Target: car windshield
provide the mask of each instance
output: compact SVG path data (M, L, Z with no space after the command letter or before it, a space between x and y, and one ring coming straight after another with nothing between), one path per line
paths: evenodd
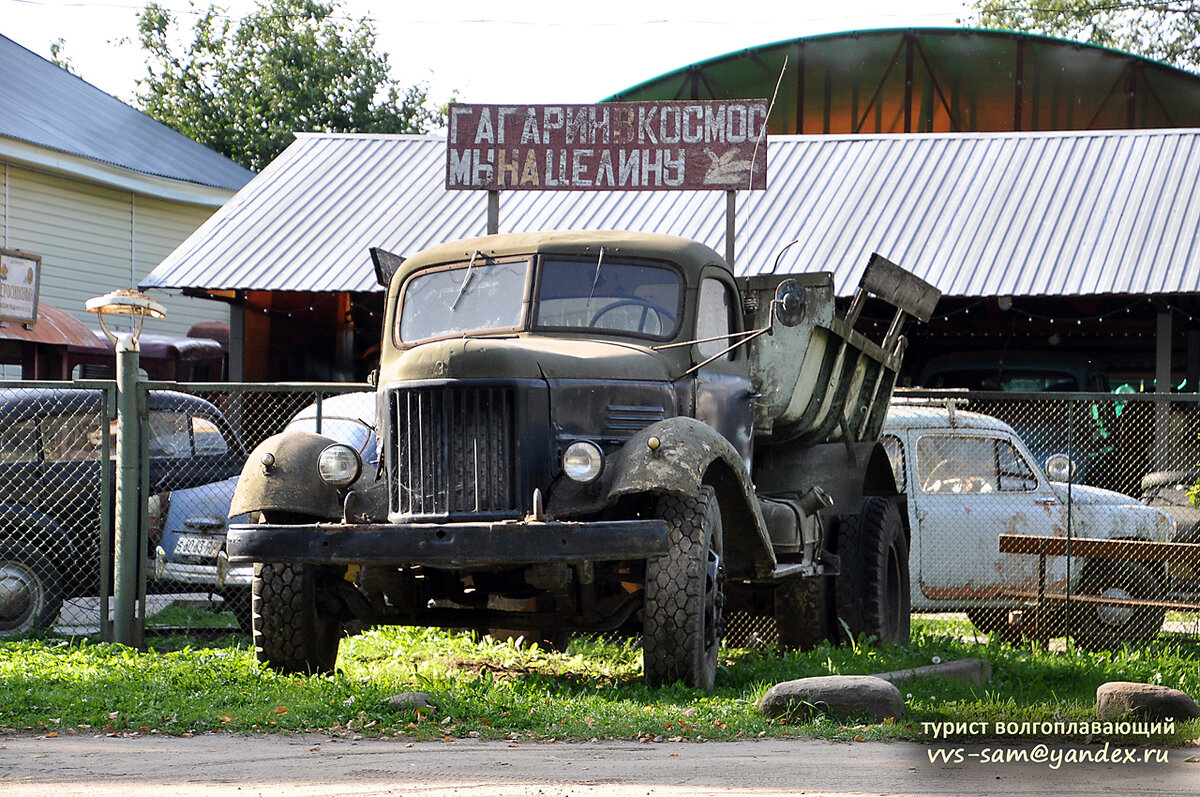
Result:
M1022 392L1073 392L1081 389L1077 378L1069 373L1057 371L1010 369L999 370L989 369L985 370L967 370L938 373L929 381L928 387L940 389L953 388L987 391Z
M288 425L288 430L297 430L320 434L355 448L368 464L377 464L377 454L374 442L374 428L361 420L341 417L323 417L318 420L314 415L294 418Z
M573 260L546 258L542 260L535 325L540 328L559 329L588 329L661 338L671 337L677 326L683 289L682 275L667 266L616 262L601 256L594 260Z
M519 328L522 323L528 261L496 263L479 258L468 263L421 272L410 278L404 286L402 304L397 327L398 341L409 344L425 340L474 332Z

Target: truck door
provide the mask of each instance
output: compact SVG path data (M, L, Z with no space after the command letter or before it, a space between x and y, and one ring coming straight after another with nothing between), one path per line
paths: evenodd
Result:
M696 372L696 394L695 417L711 426L727 438L736 448L749 468L752 451L753 425L754 418L752 388L748 373L748 357L744 345L722 354L733 342L728 336L741 329L737 289L731 282L720 278L715 269L702 279L699 292L696 339L703 341L695 346L698 364L710 359Z

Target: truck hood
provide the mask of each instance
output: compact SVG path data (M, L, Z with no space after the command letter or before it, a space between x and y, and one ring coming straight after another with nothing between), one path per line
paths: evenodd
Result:
M672 350L673 357L637 343L522 335L523 336L458 338L426 343L401 352L381 368L381 382L424 379L584 379L668 382L679 376L683 369L676 360L680 358L679 350Z

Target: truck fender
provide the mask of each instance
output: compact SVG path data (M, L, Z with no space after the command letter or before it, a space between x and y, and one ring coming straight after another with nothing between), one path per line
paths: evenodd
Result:
M304 515L327 520L339 520L342 515L342 499L338 489L324 482L318 474L318 457L323 450L336 441L322 435L304 431L290 430L267 438L254 449L242 469L229 510L229 518L255 511L278 511Z
M736 449L725 437L703 422L687 417L675 417L651 425L636 433L613 458L610 485L607 491L609 504L624 496L647 493L668 493L696 498L705 484L712 486L716 492L722 516L726 570L732 576L764 575L774 570L776 561L759 504L744 461Z

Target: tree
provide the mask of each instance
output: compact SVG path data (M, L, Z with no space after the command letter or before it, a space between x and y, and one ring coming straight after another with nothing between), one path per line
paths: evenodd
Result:
M975 0L980 26L1046 34L1125 51L1194 71L1200 71L1200 7L1188 0Z
M177 51L176 22L168 10L155 2L148 3L137 19L140 42L148 57L147 76L139 81L138 102L147 114L251 169L260 170L294 140L293 131L412 133L440 124L445 115L428 107L424 85L402 86L390 76L387 54L376 52L374 28L367 18L352 21L341 15L338 0L260 0L255 10L236 23L213 5L200 14L193 28L191 44Z

